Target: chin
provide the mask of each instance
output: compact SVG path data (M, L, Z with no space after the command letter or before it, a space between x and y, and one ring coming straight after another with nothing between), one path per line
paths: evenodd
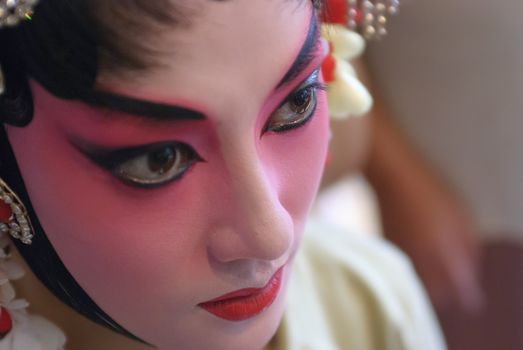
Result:
M181 350L260 350L270 342L276 332L281 321L283 310L283 306L273 304L275 310L269 310L249 320L234 323L217 319L203 322L193 330L187 332L179 337L171 336L162 342L153 343L158 350L170 350L174 349ZM215 318L216 317L206 315L205 317Z
M175 336L174 332L167 335L163 340L150 343L155 345L158 350L170 350L174 349L181 350L259 350L265 347L271 340L274 336L281 322L285 307L287 286L289 277L289 272L287 268L283 281L280 293L272 305L262 313L248 320L236 322L228 321L221 319L202 310L198 312L199 314L190 327L185 327L184 331L177 334L181 336Z

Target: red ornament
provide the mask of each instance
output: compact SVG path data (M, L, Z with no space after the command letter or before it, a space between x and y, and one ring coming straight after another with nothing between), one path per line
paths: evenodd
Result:
M13 214L13 213L10 206L6 203L4 201L0 200L0 222L7 224L10 220Z
M4 338L12 329L12 320L11 316L7 310L3 307L1 308L0 319L0 339Z
M348 17L348 13L349 9L346 0L328 0L321 14L321 19L324 23L337 24L347 26L349 18ZM355 8L356 12L353 19L357 24L361 24L362 14L360 8Z
M354 18L354 21L358 24L362 23L361 22L362 16L361 10L357 9L356 10L356 14Z
M325 23L347 25L348 19L348 9L346 0L327 0L321 15L321 20Z
M336 66L336 62L333 56L329 53L325 58L322 64L322 70L323 78L326 83L329 83L335 80L334 73Z

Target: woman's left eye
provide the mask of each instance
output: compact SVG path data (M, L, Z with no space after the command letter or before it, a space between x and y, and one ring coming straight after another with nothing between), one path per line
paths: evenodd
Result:
M265 131L282 132L288 130L297 128L309 121L314 114L317 104L317 89L324 89L324 87L318 80L319 70L317 70L296 90L292 93L278 109L272 114L270 119L265 128Z

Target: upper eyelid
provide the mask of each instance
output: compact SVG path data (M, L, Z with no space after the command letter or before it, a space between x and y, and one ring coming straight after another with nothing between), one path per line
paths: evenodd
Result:
M278 87L282 87L289 84L303 72L304 72L311 63L316 59L318 55L318 51L324 46L321 36L319 36L316 41L313 45L313 49L305 56L303 60L297 68L295 72L287 78L287 82L282 84L280 83Z
M304 79L288 94L286 96L283 100L273 112L271 113L269 118L265 124L262 132L260 135L261 138L265 132L266 133L269 129L270 122L273 114L283 107L284 105L288 103L293 94L301 90L314 86L318 88L323 88L320 82L321 63L313 72Z
M163 142L158 142L149 144L112 149L89 145L83 145L81 146L73 142L73 146L77 149L89 159L100 166L106 169L111 170L121 163L146 154L159 149L163 147L181 145L184 143L172 141L165 141Z
M137 188L145 188L152 189L164 186L169 183L173 182L182 177L193 167L195 163L206 163L207 161L199 155L199 153L190 145L184 142L176 141L165 141L135 146L123 147L114 149L95 145L88 145L85 143L75 142L70 139L70 144L91 162L117 178L125 184ZM157 183L142 183L128 178L118 171L120 166L126 162L146 156L153 151L157 151L166 146L177 147L185 147L190 157L189 161L190 165L183 171L179 174L173 177Z
M274 112L285 105L293 94L300 90L309 87L307 86L313 85L319 81L319 75L321 72L321 65L320 65L309 75L304 79L293 89L291 91L285 98L277 108L276 108ZM315 75L317 75L315 79L314 78ZM310 81L310 80L314 80L315 81Z

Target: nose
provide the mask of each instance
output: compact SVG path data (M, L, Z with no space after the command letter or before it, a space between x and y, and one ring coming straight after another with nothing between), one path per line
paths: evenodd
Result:
M231 162L227 162L229 178L227 188L223 188L220 192L229 199L229 203L218 209L223 215L222 223L214 229L208 243L209 253L217 260L224 263L238 260L249 259L272 261L280 259L285 260L290 255L294 240L294 225L291 215L279 200L277 181L269 176L267 169L259 159L255 151L248 154L243 153L241 157L235 157Z

